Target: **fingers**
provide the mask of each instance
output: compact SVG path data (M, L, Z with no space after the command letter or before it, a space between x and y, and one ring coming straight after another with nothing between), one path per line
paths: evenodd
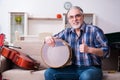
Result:
M85 42L83 38L82 40L82 44L85 44Z
M45 41L46 43L50 43L53 42L53 38L51 36L47 36L46 38L45 36Z
M86 45L82 44L80 46L80 52L84 53L85 51L85 46Z
M55 41L53 37L51 36L49 36L45 38L45 42L50 46L55 46Z
M88 47L85 42L83 38L82 40L82 43L80 45L80 52L85 53L87 52L87 49Z

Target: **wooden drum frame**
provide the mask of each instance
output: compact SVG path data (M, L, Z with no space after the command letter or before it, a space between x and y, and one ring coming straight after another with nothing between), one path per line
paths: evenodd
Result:
M41 54L41 56L45 64L52 68L58 68L66 66L71 64L72 52L71 48L70 47L67 42L66 42L63 40L59 39L55 39L55 46L53 47L54 46L49 46L47 43L43 44L41 51L42 51Z

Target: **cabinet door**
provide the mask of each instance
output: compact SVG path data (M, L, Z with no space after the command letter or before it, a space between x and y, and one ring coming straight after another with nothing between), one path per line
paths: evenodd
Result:
M19 40L20 35L24 35L26 30L26 17L25 19L26 16L24 12L10 12L10 42L12 43L17 40Z

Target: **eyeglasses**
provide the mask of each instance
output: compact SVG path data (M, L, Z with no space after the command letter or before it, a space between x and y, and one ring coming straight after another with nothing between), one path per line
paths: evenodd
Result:
M67 18L70 19L71 19L71 20L75 18L77 18L77 19L81 17L83 14L76 14L75 16L71 15Z

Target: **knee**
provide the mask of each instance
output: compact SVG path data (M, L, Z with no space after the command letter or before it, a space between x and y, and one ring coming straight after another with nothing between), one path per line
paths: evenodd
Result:
M49 68L49 69L46 70L44 74L45 78L45 80L51 80L49 79L53 80L55 71L54 70Z
M44 74L45 78L49 77L49 70L47 69Z
M85 72L81 74L79 78L79 80L102 80L102 75L100 74L94 74L87 72Z
M93 80L91 75L87 73L84 73L80 75L80 79L78 80Z
M53 72L51 69L47 69L44 74L45 76L46 77L50 76Z

